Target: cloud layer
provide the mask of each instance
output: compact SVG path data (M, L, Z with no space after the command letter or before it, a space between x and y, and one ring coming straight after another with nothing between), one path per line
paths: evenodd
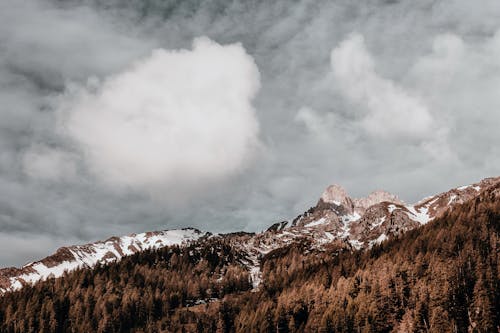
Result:
M23 263L46 254L47 243L53 246L89 241L132 232L192 226L212 231L259 230L278 220L292 218L315 203L322 190L330 183L341 183L355 197L381 187L410 202L446 189L500 173L500 97L500 3L496 0L482 0L481 5L465 0L413 0L356 2L349 0L250 1L78 0L5 0L0 2L0 240L0 261L0 266ZM23 237L40 246L28 246Z
M179 196L184 190L198 191L204 184L222 180L248 166L259 144L258 133L259 125L251 102L260 87L259 72L253 60L239 44L222 46L206 38L199 38L194 41L192 50L154 50L151 56L134 64L123 72L105 79L94 92L86 90L68 98L59 112L61 124L68 135L81 145L92 171L103 181L110 184L144 190L156 196L167 194Z
M363 109L364 113L361 117L362 125L370 134L386 138L405 138L424 139L430 136L433 130L433 119L428 109L423 102L409 93L392 81L378 75L375 70L374 60L366 48L363 36L356 33L350 36L331 52L331 63L334 76L346 97Z
M74 156L65 152L41 145L32 147L24 153L22 165L23 164L23 171L31 178L45 181L53 181L74 179L77 175L76 155Z

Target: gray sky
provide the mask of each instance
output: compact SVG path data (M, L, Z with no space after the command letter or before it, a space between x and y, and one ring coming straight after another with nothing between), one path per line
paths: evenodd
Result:
M327 184L341 184L355 197L381 188L393 192L409 203L431 194L500 174L500 3L496 0L483 0L480 6L468 0L426 1L222 1L129 0L126 6L119 1L83 1L3 0L0 9L0 266L18 265L46 255L61 246L135 232L191 226L211 231L261 230L275 221L292 218L313 205Z

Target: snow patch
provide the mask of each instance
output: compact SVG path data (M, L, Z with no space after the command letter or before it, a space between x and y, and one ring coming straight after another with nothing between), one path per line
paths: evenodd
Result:
M480 192L481 188L482 187L475 185L477 186L470 185L467 185L463 186L456 188L457 190L462 191L466 189L471 187L478 192Z
M315 221L313 221L305 225L305 227L311 227L324 224L327 222L325 218L321 218Z
M250 275L253 289L256 290L259 286L261 282L261 272L260 267L259 265L255 265L250 268Z
M332 234L329 232L325 232L325 234L329 241L330 240L334 240L336 237Z
M345 215L342 217L342 221L343 225L342 226L342 230L338 233L338 237L345 239L349 237L350 235L350 224L360 219L362 217L356 212L352 214Z
M406 207L410 213L411 214L407 214L409 218L421 224L427 224L432 218L429 216L428 211L428 206L420 208L418 211L415 207L411 206L406 206ZM431 203L427 204L430 205Z
M393 214L391 213L395 210L396 210L397 207L393 204L391 204L388 206L388 209L389 213Z
M369 246L370 248L374 245L376 244L380 244L384 241L388 239L387 235L385 234L381 234L378 238L369 242Z
M385 222L386 218L386 216L383 216L383 217L376 220L376 222L371 225L370 229L372 230L381 225Z
M358 220L362 217L356 212L352 213L354 214L350 214L343 216L343 221L346 222L353 222Z
M364 243L359 241L360 240L349 240L350 245L354 247L357 250L361 249Z

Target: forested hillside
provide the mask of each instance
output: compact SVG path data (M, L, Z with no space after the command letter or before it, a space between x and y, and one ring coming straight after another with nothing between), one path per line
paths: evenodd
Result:
M7 294L0 299L1 332L385 332L497 332L500 328L500 237L500 184L483 192L480 196L461 205L426 225L374 246L371 250L352 252L345 247L333 245L321 251L311 249L306 242L298 242L268 253L262 260L262 283L257 290L252 290L247 269L242 263L245 258L227 240L216 238L194 243L185 248L173 247L139 253L107 266L99 266L92 270L80 270L59 279L53 279Z

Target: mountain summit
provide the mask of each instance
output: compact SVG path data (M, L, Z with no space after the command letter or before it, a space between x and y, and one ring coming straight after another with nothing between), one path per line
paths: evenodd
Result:
M369 207L382 202L388 202L400 205L404 204L397 196L386 191L380 190L374 191L364 198L353 198L349 197L346 191L341 185L334 184L327 187L319 199L317 206L334 205L341 207L351 214L356 213L362 215Z

